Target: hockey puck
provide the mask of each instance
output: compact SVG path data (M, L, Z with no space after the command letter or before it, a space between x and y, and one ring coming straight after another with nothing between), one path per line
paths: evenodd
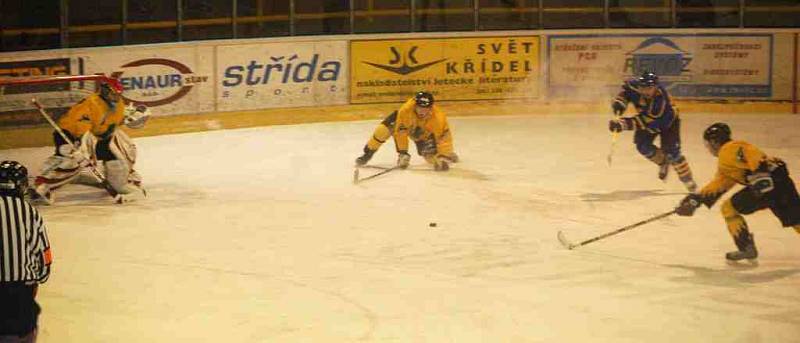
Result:
M429 227L437 227L437 223L433 222L431 222L430 224L429 222Z

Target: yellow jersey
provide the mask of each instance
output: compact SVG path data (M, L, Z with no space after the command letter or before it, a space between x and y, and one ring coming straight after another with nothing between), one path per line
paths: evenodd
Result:
M752 144L742 141L729 141L721 146L718 153L718 169L713 180L703 187L699 193L704 199L715 199L737 184L747 185L746 177L757 170L760 164L765 161L769 160L768 156Z
M58 126L67 131L78 140L85 132L90 132L94 135L100 137L108 137L113 133L114 129L120 126L124 118L125 109L125 105L124 101L120 99L117 103L111 106L97 94L92 94L85 98L80 102L74 106L58 120Z
M408 138L417 141L427 140L433 137L436 144L438 154L447 155L452 155L453 151L453 146L452 135L445 114L434 104L430 115L426 119L421 119L416 115L415 108L417 102L412 98L402 105L398 111L393 133L397 146L397 151L408 151Z

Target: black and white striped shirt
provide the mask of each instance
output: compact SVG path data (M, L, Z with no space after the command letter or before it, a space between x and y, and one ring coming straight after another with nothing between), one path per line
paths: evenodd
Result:
M46 281L49 276L52 258L45 225L41 216L33 206L19 197L0 195L0 283L13 282L35 282L42 283Z

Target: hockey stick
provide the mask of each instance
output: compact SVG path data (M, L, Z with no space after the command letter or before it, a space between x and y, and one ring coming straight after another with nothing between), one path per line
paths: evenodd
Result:
M621 233L651 222L664 218L676 213L677 210L674 210L667 212L633 224L624 227L578 243L571 243L567 240L562 231L559 231L557 235L558 239L562 245L566 248L570 250L614 235Z
M612 158L618 138L619 134L619 132L612 132L612 142L610 148L610 150L607 156L607 162L610 167L612 163Z
M369 176L362 179L359 179L359 169L355 168L354 172L353 181L354 184L378 177L379 176L400 168L399 166L395 166L390 168L389 168L375 174Z
M35 98L31 101L41 114L63 139L72 147L74 151L80 151L70 139L66 136L62 130L54 121L39 102ZM93 164L89 163L87 167L95 178L100 182L105 190L119 203L121 203L122 198L118 199L117 197L119 193L117 192L96 168ZM85 160L89 161L88 157L80 153L80 156Z

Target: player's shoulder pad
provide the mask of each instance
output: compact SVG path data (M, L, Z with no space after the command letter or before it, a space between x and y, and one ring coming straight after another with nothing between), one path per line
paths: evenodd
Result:
M746 163L747 159L745 152L746 149L752 145L744 141L737 140L733 140L724 144L720 149L718 153L718 157L721 162L725 161L730 162L737 162Z
M403 104L398 110L398 118L402 117L406 117L409 115L414 113L415 102L413 98Z

